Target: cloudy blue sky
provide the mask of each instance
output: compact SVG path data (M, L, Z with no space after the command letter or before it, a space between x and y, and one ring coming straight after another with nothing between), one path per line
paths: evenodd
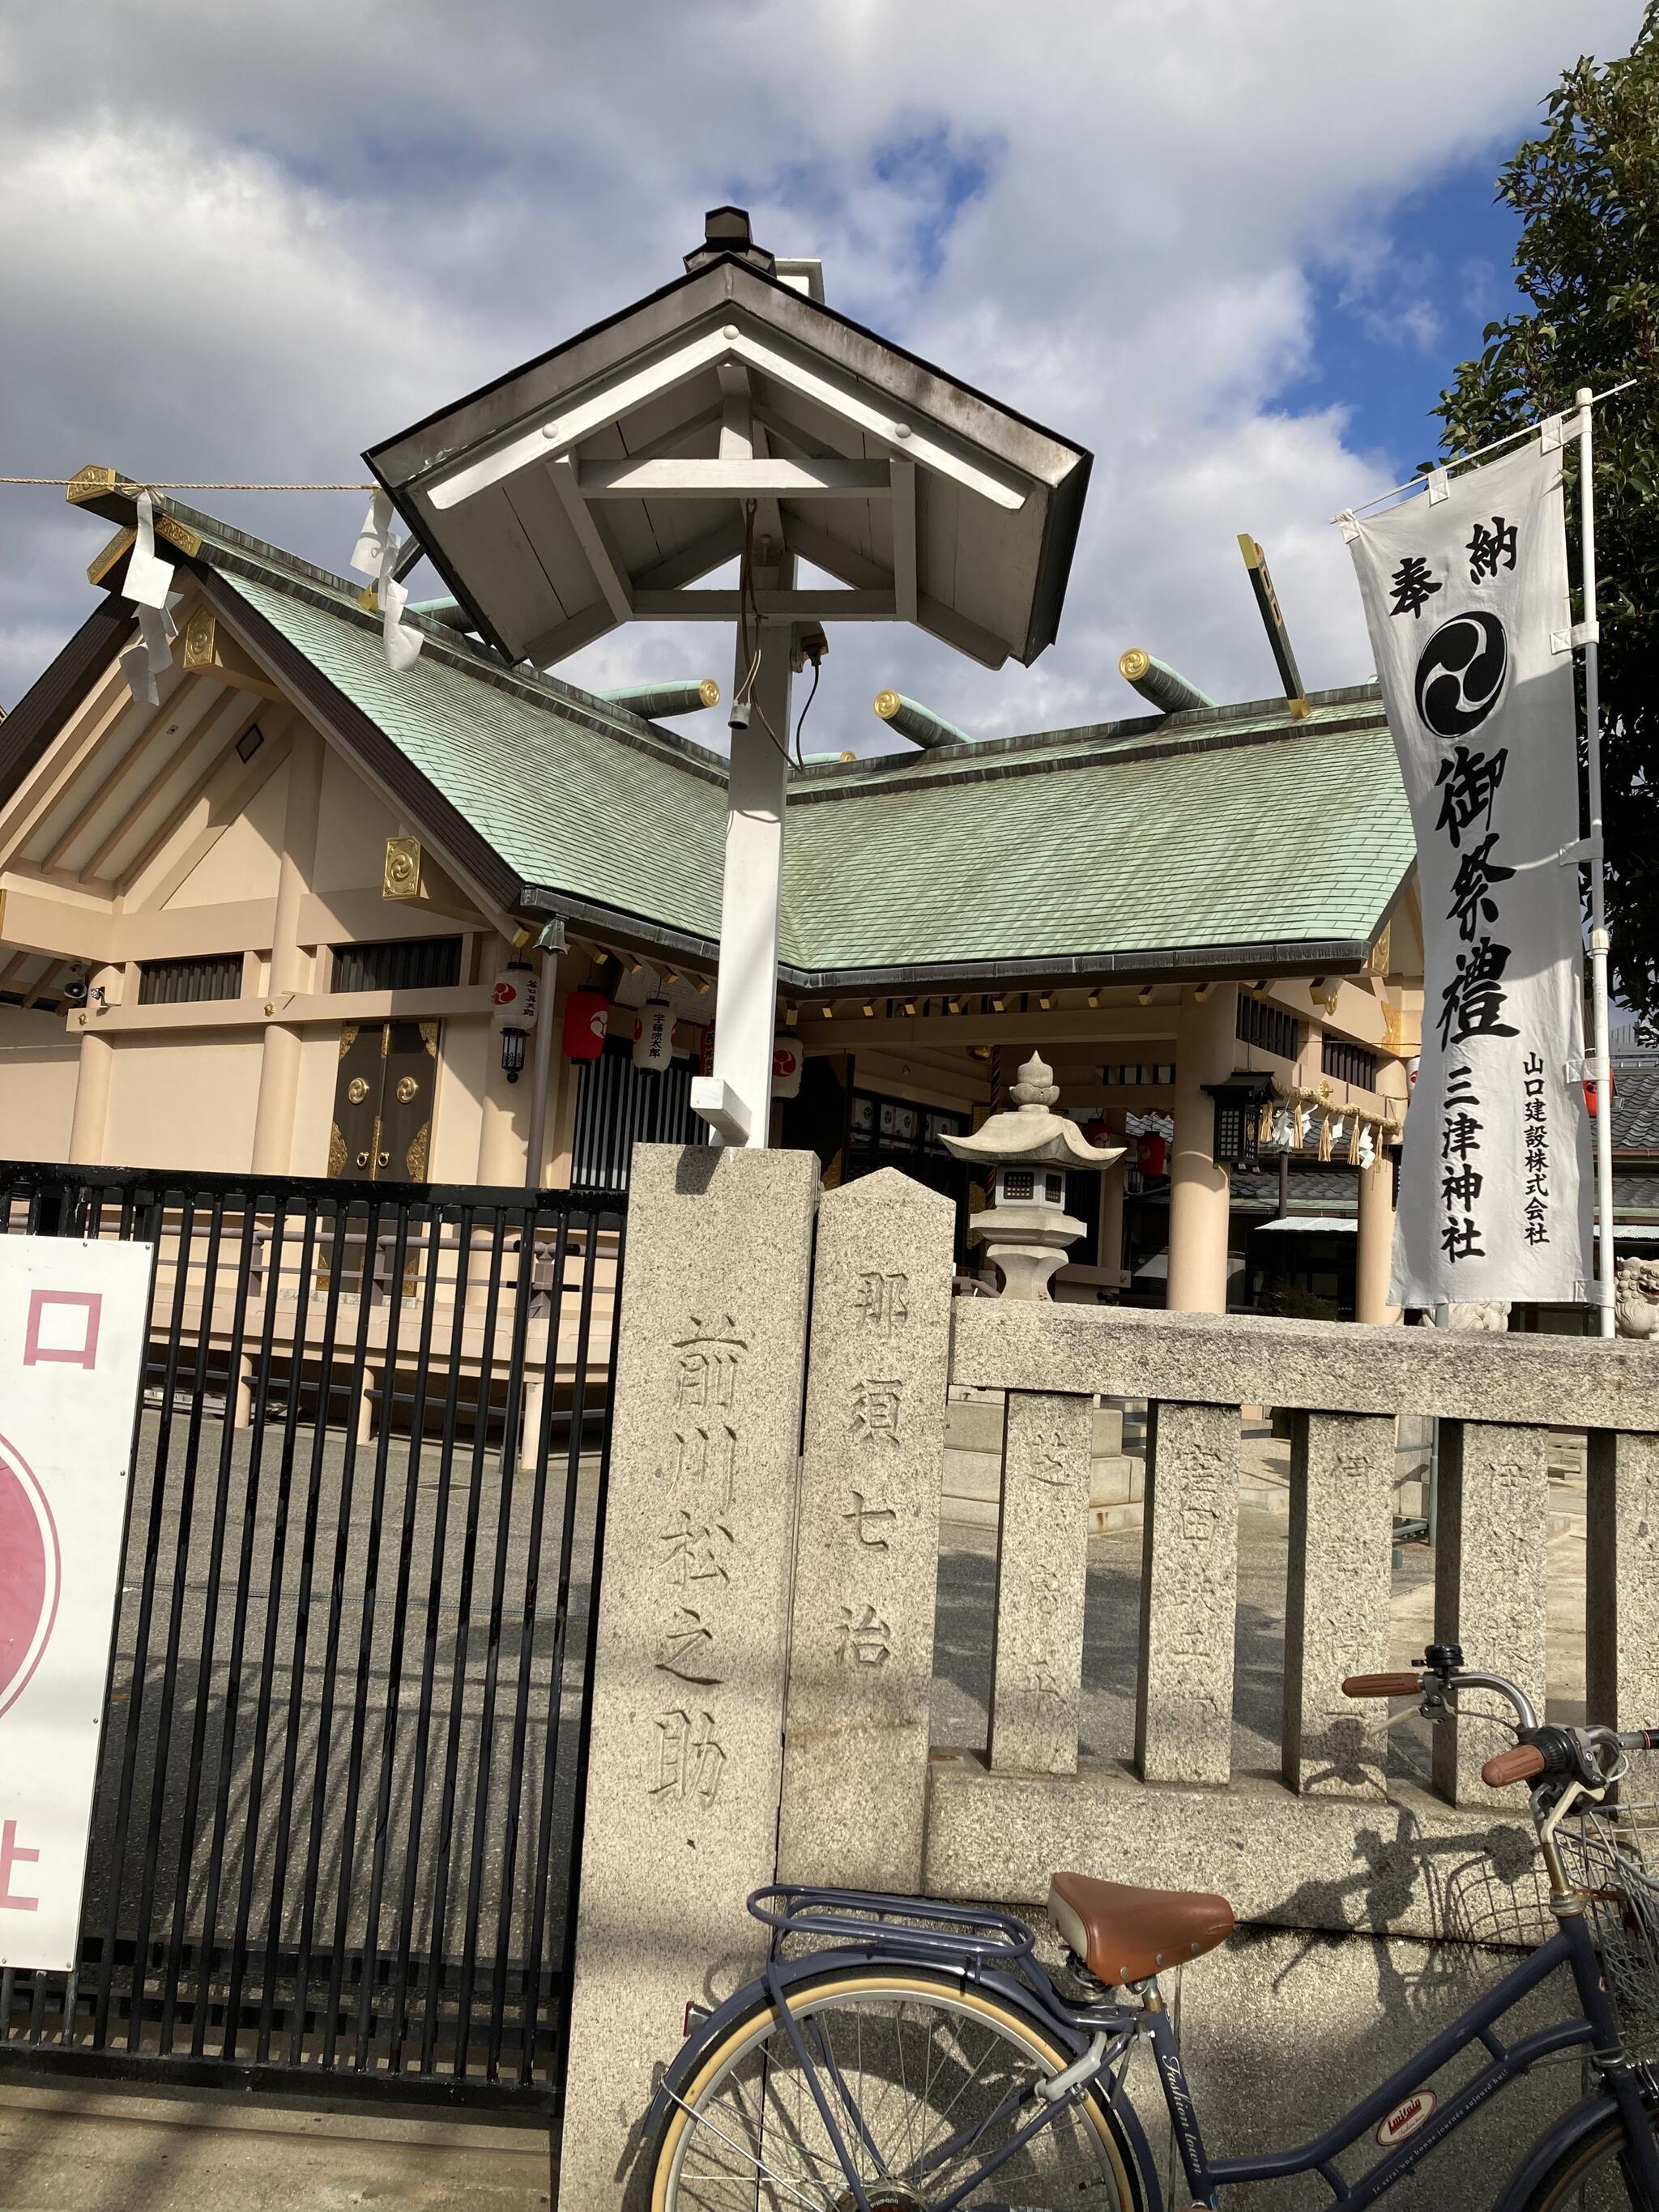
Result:
M142 477L356 478L362 449L676 274L708 205L736 198L774 251L823 255L832 302L1095 451L1095 471L1059 642L1032 668L988 675L913 632L844 630L836 638L811 732L817 746L872 743L872 692L891 682L985 735L1134 711L1115 663L1125 644L1146 644L1220 698L1262 696L1274 685L1235 543L1249 528L1267 544L1307 680L1329 685L1370 672L1357 597L1331 513L1406 476L1434 449L1434 397L1509 297L1513 221L1492 204L1492 179L1567 63L1629 46L1640 0L617 0L582 8L535 0L11 0L0 15L0 473L55 475L97 459ZM0 703L13 704L88 608L83 568L107 532L51 490L0 488ZM198 502L331 567L344 564L364 503L360 496L204 494ZM660 628L614 635L564 666L582 682L730 671L718 632Z

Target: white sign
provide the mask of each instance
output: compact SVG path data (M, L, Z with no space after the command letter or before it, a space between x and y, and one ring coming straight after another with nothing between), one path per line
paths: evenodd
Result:
M672 1006L663 1000L645 1003L635 1018L634 1029L633 1065L637 1069L660 1071L670 1066L673 1054L674 1018Z
M75 1967L111 1642L120 1577L134 1414L147 1337L151 1246L0 1237L0 1966L60 1971Z
M509 1027L532 1032L536 1025L539 981L534 969L527 966L511 966L499 974L492 988L493 1020L497 1028Z
M1558 858L1578 837L1579 796L1560 455L1532 438L1512 454L1366 521L1346 522L1415 831L1424 920L1425 971L1423 1048L1406 1123L1390 1296L1398 1305L1494 1300L1581 1301L1591 1271L1589 1137L1579 1078L1583 1050L1578 869Z

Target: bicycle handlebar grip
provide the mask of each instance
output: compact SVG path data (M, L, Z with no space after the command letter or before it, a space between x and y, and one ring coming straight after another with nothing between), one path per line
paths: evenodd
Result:
M1418 1697L1420 1690L1420 1677L1416 1672L1388 1672L1376 1674L1351 1675L1344 1680L1341 1686L1344 1694L1353 1698L1405 1697Z
M1547 1763L1542 1751L1534 1744L1520 1744L1493 1756L1484 1763L1481 1771L1481 1778L1488 1786L1495 1789L1533 1778L1544 1772Z
M1618 1737L1621 1748L1636 1750L1659 1751L1659 1724L1621 1732Z

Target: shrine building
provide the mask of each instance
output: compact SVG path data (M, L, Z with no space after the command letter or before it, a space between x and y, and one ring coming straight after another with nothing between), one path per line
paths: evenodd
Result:
M152 708L134 697L118 663L137 632L122 591L137 488L100 469L82 472L70 499L120 526L92 564L93 611L0 730L0 1155L20 1159L400 1181L621 1188L635 1139L704 1139L686 1104L712 1013L725 817L725 757L648 708L684 706L695 684L630 702L514 668L438 617L410 614L424 649L394 677L361 588L177 502L162 502L157 538L177 567L179 643ZM939 1140L977 1126L1035 1048L1053 1065L1064 1111L1129 1140L1125 1163L1068 1196L1090 1231L1056 1283L1059 1296L1385 1316L1394 1160L1419 1029L1421 957L1408 814L1375 684L1316 695L1299 720L1281 699L1127 715L1073 728L807 763L788 786L774 1140L816 1148L830 1182L892 1164L956 1195L964 1231L981 1200ZM533 1030L502 1022L501 1004L533 981L543 1000Z

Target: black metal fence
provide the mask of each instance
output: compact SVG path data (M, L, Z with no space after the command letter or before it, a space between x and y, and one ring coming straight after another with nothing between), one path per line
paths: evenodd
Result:
M443 2099L547 2113L561 2084L610 1401L624 1216L617 1197L0 1164L0 1231L143 1239L155 1247L149 1335L77 1971L0 1973L0 2064Z

